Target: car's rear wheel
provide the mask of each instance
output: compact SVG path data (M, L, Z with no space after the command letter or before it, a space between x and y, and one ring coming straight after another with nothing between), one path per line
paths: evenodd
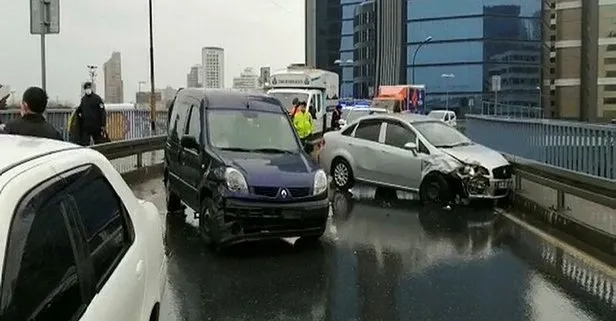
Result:
M167 180L169 179L165 180L166 200L167 212L173 214L183 214L184 207L181 201L181 198L171 190L169 180Z
M429 205L427 204L448 205L453 199L453 194L450 185L447 180L443 175L439 174L431 174L425 178L420 188L420 198L423 204Z
M331 171L333 177L333 181L336 186L341 189L346 190L350 189L354 183L354 178L353 173L351 167L347 161L341 158L339 158L334 160Z

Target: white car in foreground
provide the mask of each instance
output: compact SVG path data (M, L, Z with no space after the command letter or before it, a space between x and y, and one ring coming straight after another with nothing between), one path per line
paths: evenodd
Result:
M3 152L0 163L0 264L2 268L0 320L47 320L51 321L80 320L146 321L158 319L159 308L166 284L166 258L164 250L164 227L162 217L154 205L136 198L121 176L104 156L94 150L62 142L36 138L0 135L0 148Z

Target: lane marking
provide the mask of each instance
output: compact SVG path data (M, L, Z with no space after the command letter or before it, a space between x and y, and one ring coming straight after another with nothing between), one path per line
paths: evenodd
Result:
M526 229L537 236L554 245L560 248L589 265L612 278L616 278L616 269L604 262L594 257L556 237L551 235L505 211L500 209L496 209L496 212L504 216L515 223Z

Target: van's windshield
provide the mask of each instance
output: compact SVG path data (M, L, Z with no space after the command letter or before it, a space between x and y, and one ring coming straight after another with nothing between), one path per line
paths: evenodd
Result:
M305 93L301 93L279 92L275 92L273 93L269 93L269 95L275 98L276 98L281 102L282 106L290 112L293 106L292 103L295 97L296 98L301 102L305 102L308 103L309 95Z
M212 147L221 149L254 152L264 152L297 153L300 149L293 130L286 115L275 113L244 110L243 111L233 110L209 110L207 117L207 130L210 143Z

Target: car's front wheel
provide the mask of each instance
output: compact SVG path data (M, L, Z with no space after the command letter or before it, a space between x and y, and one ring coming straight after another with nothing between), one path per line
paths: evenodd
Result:
M447 180L443 175L439 174L433 174L426 177L422 183L420 189L420 199L423 204L429 204L448 205L453 199L453 194L450 185Z
M210 245L216 252L220 252L221 246L222 231L224 224L224 211L214 199L204 198L201 202L199 216L199 231L202 239L206 245Z
M347 161L341 158L339 158L334 160L331 171L333 177L333 181L335 185L339 188L343 190L347 190L351 188L354 184L354 180L353 173L351 167Z

